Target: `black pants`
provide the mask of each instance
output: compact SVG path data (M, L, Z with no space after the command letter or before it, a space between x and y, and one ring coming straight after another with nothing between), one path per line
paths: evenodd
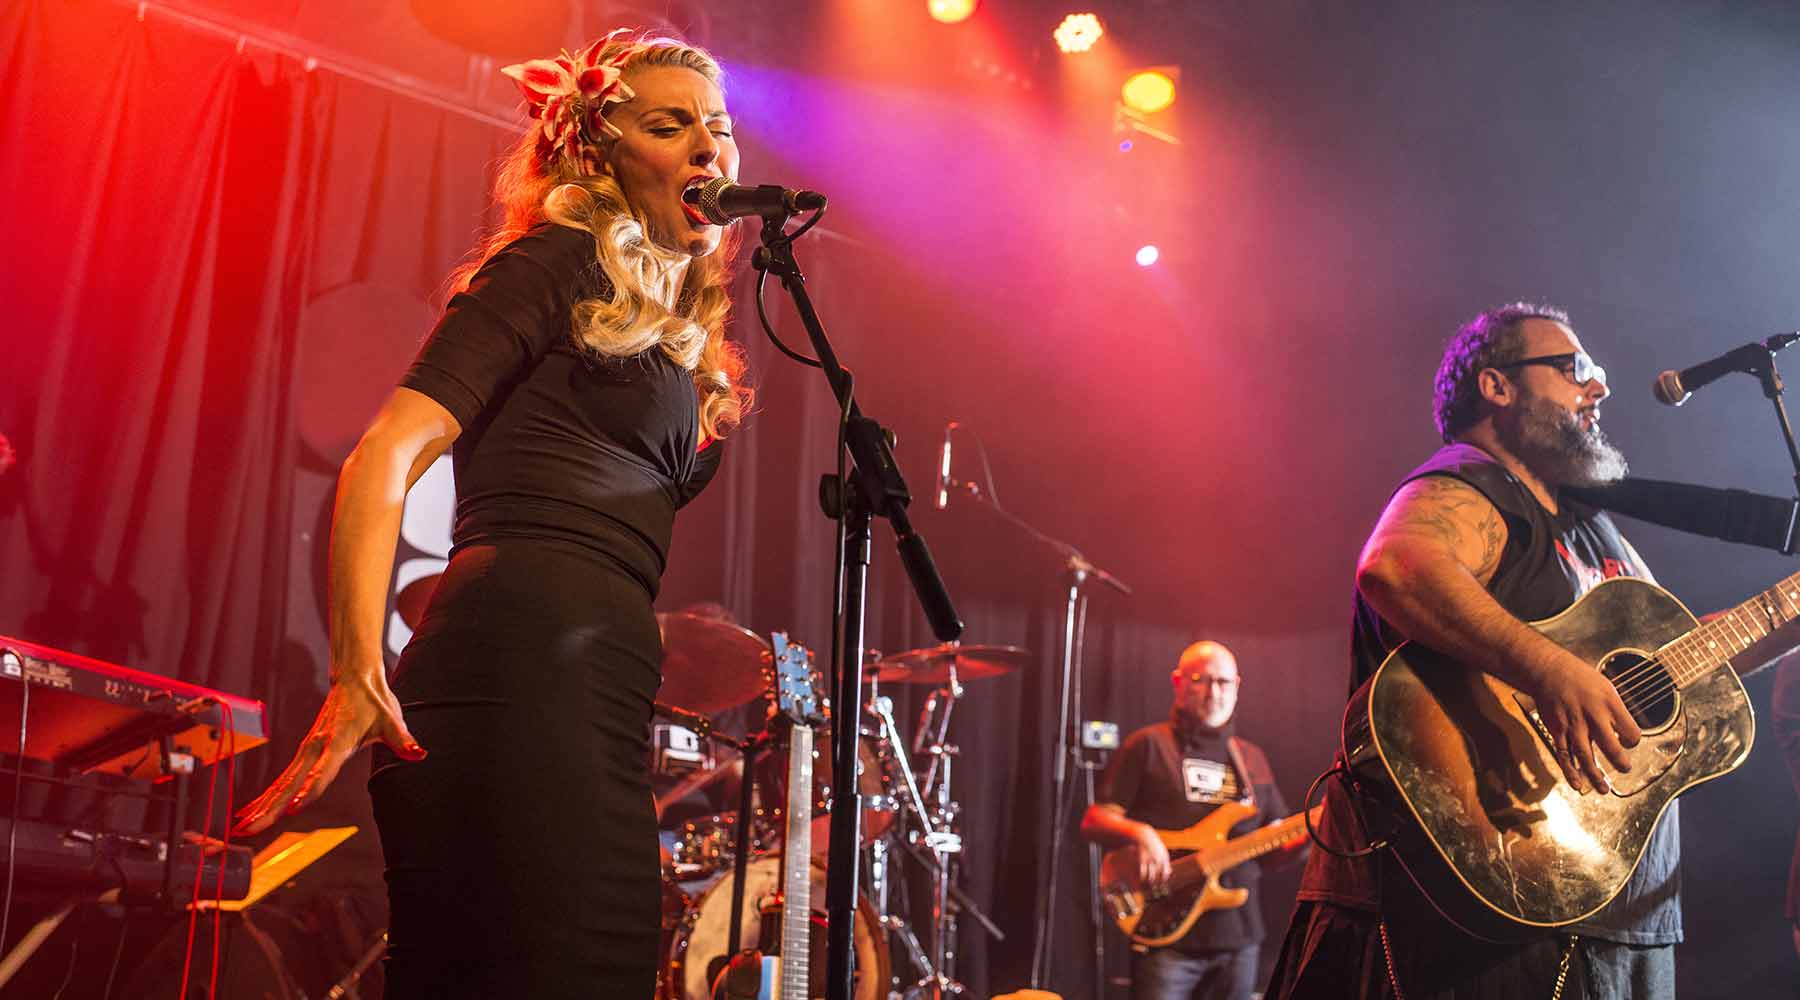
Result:
M1394 975L1406 1000L1547 1000L1555 990L1558 969L1569 944L1567 933L1546 934L1513 944L1496 944L1465 937L1427 915L1421 922L1395 921L1389 929ZM1298 903L1266 995L1271 1000L1392 1000L1396 995L1388 974L1388 948L1384 948L1377 915L1317 902ZM1638 946L1582 937L1571 956L1562 996L1565 1000L1662 1000L1675 996L1674 958L1672 945Z
M660 639L647 588L602 556L568 545L530 541L462 549L454 556L397 671L394 686L411 730L428 752L427 760L408 764L379 746L369 785L385 854L391 910L387 979L389 998L596 997L650 998L654 988L660 915L657 839L647 772L648 722L659 677Z

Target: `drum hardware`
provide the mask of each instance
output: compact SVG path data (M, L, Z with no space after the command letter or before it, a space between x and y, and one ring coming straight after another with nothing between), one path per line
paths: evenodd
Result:
M756 783L755 761L765 753L773 741L767 728L751 737L740 739L718 732L709 718L695 711L658 701L653 703L654 712L695 730L701 739L721 742L738 750L744 763L744 779L740 784L739 816L753 816ZM736 823L733 868L734 872L728 954L736 954L741 948L740 932L746 869L751 848L751 823ZM665 630L665 668L670 661L669 634L683 636L689 651L704 648L704 641L690 639L697 635L723 636L714 626L733 631L745 631L715 620L692 615L658 614L659 623ZM760 689L726 707L748 702L764 692ZM684 618L705 626L691 631ZM719 647L725 649L737 641L724 640ZM760 683L766 687L772 680L766 673ZM682 669L699 670L698 665L690 663ZM767 651L769 646L746 631ZM767 663L772 672L773 657L771 652ZM672 629L665 619L678 622ZM703 702L712 705L716 700Z
M740 814L731 812L717 814L684 823L679 831L672 855L671 873L678 881L690 881L709 877L735 865L735 843ZM774 819L765 810L756 809L750 820L750 853L757 857L765 856L779 849L781 839Z
M717 767L717 759L695 731L679 723L659 722L651 730L652 763L651 770L656 775L687 775L697 771L709 771Z
M917 936L906 921L896 916L883 917L881 923L888 933L899 937L915 967L922 971L928 971L931 967L930 957L926 953Z
M738 758L710 768L694 771L655 798L654 806L657 817L661 819L670 806L725 779L740 774L743 760Z
M988 934L998 941L1004 941L1007 935L982 911L977 903L963 890L952 881L949 886L950 897L958 910L972 915ZM935 873L938 869L932 853L926 848L902 841L902 846L909 856L928 872Z
M858 894L856 933L857 996L885 999L895 982L888 968L889 935L895 937L920 976L903 989L905 997L938 1000L965 992L954 976L956 921L966 912L999 941L1005 936L955 882L964 842L959 828L960 806L953 796L953 764L960 750L948 740L950 720L967 680L998 676L1029 660L1029 653L1015 647L949 645L872 658L863 671L870 690L860 719L840 718L833 725L856 725L859 750L857 785L865 838L857 860L867 879L867 895ZM767 732L738 741L717 733L708 717L658 702L657 712L693 730L702 741L716 740L742 749L751 776L741 784L739 809L684 823L676 842L674 876L687 880L717 878L693 896L665 884L665 930L668 935L663 1000L696 996L727 957L756 942L777 889L768 872L780 870L776 852L789 846L754 804L759 783L764 797L788 798L786 785L768 766L773 740ZM896 857L910 857L931 881L930 937L922 923L888 913ZM906 740L895 717L893 700L878 693L881 681L931 685L912 740ZM658 809L736 770L730 764L690 776L659 798ZM830 758L820 754L814 786L815 816L829 809ZM815 858L815 882L825 867ZM717 937L729 935L722 951ZM867 963L878 960L879 974Z
M954 977L954 946L958 910L973 913L986 930L1003 940L1004 935L955 884L955 860L962 852L962 836L956 828L961 808L952 795L953 761L960 751L947 741L949 726L956 702L963 694L961 675L965 665L985 663L979 658L962 656L959 647L950 645L902 654L879 661L869 673L874 681L898 679L915 684L924 675L940 677L942 683L927 696L912 746L913 752L932 761L922 784L916 779L906 753L894 753L894 763L901 776L904 811L915 819L918 829L906 830L893 840L929 873L932 885L931 946L927 953L907 926L884 922L883 926L898 933L923 975L906 993L907 998L919 997L937 1000L966 991ZM875 694L868 707L891 746L902 746L890 699ZM1003 673L991 659L977 669L977 676L986 677ZM903 673L883 668L883 664L907 663ZM1013 647L970 647L982 650L1004 649L1014 656Z

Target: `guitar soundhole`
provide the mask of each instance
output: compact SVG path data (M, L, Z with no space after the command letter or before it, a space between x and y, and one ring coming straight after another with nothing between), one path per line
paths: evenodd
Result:
M1614 685L1635 722L1644 730L1667 724L1676 712L1676 684L1664 664L1630 653L1617 653L1602 665L1602 672Z

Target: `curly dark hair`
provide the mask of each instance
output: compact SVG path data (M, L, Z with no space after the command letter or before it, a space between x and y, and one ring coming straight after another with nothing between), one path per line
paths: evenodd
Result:
M1567 325L1571 322L1566 312L1552 305L1520 301L1486 310L1463 325L1447 343L1434 380L1434 419L1444 442L1451 443L1481 418L1481 399L1476 378L1483 369L1500 366L1520 358L1523 353L1522 322L1534 318L1547 319Z

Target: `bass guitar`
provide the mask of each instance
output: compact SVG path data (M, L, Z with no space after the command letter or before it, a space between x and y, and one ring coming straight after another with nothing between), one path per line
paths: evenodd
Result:
M1625 773L1598 759L1612 790L1579 795L1562 777L1547 730L1527 695L1490 675L1412 643L1396 648L1352 698L1343 721L1343 751L1353 781L1396 815L1391 843L1404 871L1441 914L1472 935L1501 941L1581 921L1615 899L1639 863L1661 817L1677 794L1738 767L1749 755L1755 730L1751 705L1730 660L1800 613L1800 573L1702 625L1668 592L1645 581L1619 577L1600 583L1561 614L1532 626L1600 671L1613 685L1643 733Z
M1172 860L1170 878L1159 887L1144 887L1138 879L1137 846L1125 846L1109 852L1102 858L1098 887L1104 909L1133 942L1150 947L1163 947L1184 937L1203 912L1240 907L1248 900L1248 889L1225 887L1220 884L1219 875L1247 861L1305 839L1306 814L1296 814L1228 840L1229 829L1258 812L1254 805L1236 801L1223 803L1195 825L1179 831L1155 831L1168 850L1190 852ZM1313 808L1315 823L1322 807Z

